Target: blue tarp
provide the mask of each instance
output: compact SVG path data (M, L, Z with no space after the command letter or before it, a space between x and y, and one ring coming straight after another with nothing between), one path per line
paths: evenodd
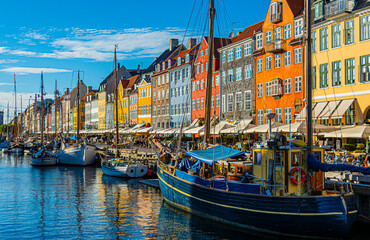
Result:
M339 164L328 164L322 163L318 160L316 158L314 155L310 155L308 159L308 166L315 171L319 171L320 170L324 172L335 171L342 171L359 172L366 175L370 175L370 168L361 167L353 166L355 165Z
M260 194L260 185L257 184L243 183L238 182L234 181L227 181L223 180L215 179L212 181L206 180L199 177L195 175L191 175L181 171L177 170L176 171L176 176L181 179L206 187L223 190L228 190L228 191L244 193Z
M70 140L77 140L77 135L73 135L75 136L69 137Z
M194 162L193 162L186 158L184 158L177 166L180 170L185 171L189 170L193 171L197 173L199 173L201 165L200 161Z
M197 159L210 165L213 165L213 161L217 162L218 161L232 157L234 157L245 154L244 153L244 152L229 148L220 145L213 148L207 148L209 149L195 151L185 152L188 156L193 157Z

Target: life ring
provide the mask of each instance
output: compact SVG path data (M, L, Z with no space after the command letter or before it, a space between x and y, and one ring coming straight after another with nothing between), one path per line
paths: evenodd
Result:
M290 172L290 178L293 184L298 185L302 185L305 181L306 177L305 173L303 169L298 167L293 168ZM301 179L300 184L297 179L299 177L294 178L294 174L295 172L299 172L300 176L301 174Z

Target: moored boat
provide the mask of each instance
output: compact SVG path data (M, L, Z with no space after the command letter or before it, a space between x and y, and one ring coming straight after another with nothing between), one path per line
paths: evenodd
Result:
M57 164L57 159L55 155L51 152L42 147L41 150L31 156L31 165L34 166L53 166Z
M60 152L57 155L58 160L59 164L70 165L86 166L94 164L96 159L96 150L95 146L90 145L84 143L80 144L79 144L68 147L64 149Z
M120 160L121 159L110 159L112 160L105 161L101 163L101 167L104 174L109 176L125 178L141 178L145 176L148 172L148 166L138 163Z

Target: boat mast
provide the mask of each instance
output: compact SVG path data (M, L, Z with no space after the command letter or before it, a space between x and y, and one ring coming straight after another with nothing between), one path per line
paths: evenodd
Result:
M15 142L17 142L17 134L18 136L17 131L18 131L17 128L17 108L16 93L16 76L14 72L14 104L15 108L14 113L14 125L15 129L14 130L15 138Z
M21 135L23 131L23 121L22 123L23 118L22 105L22 94L20 97L20 104L21 102L20 109L20 126L19 130L20 134L18 135Z
M79 107L80 101L80 94L79 87L80 83L79 74L80 73L78 70L78 75L77 90L77 140L79 139L79 135L80 119L80 105Z
M307 152L308 156L312 154L313 143L312 140L313 136L312 121L312 66L311 57L312 53L311 36L311 0L307 0L306 3L306 46L307 52L306 71L307 93L306 99L307 101L306 110L307 108L307 115L306 113L307 119L306 118L307 127Z
M41 146L43 146L43 133L44 129L43 112L44 108L43 97L43 92L44 94L43 87L43 72L41 72L41 114L40 121L41 125L40 123L41 129Z
M8 100L7 111L7 139L9 136L9 102Z
M54 106L55 104L54 111L55 109L54 113L54 117L55 133L55 137L53 138L56 138L57 134L57 80L55 80L55 97Z
M119 127L118 120L118 92L117 71L118 71L117 66L117 60L116 56L117 44L115 45L114 54L114 66L115 84L115 116L116 125L115 123L116 133L116 157L119 157L119 145L118 147L119 141L119 130L118 125Z
M213 61L214 39L214 21L215 15L214 0L210 0L209 19L210 17L209 35L208 44L209 48L208 55L208 62L207 79L206 98L205 119L205 128L204 143L208 143L210 139L210 128L211 122L210 124L211 119L210 117L211 111L211 107L212 87L212 83Z
M35 98L34 113L34 117L33 128L34 128L33 133L34 137L36 134L36 124L37 120L36 122L37 114L37 94L35 94Z

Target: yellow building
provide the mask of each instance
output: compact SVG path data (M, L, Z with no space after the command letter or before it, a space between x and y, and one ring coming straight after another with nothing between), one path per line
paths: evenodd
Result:
M98 129L105 129L106 127L106 91L102 91L98 93L98 114L99 118L98 123Z
M370 15L369 13L370 7L350 6L338 7L339 0L327 2L323 1L315 1L314 6L314 23L312 31L312 37L313 41L312 48L313 53L312 57L313 92L313 117L318 123L330 125L352 125L370 121Z
M143 123L147 125L145 126L151 126L151 82L148 80L142 79L138 85L138 124L142 124Z
M121 127L125 127L128 122L128 95L127 93L128 89L126 89L128 81L129 80L121 80L119 85L118 88L118 96L119 94L118 101L118 118L119 124ZM116 114L116 111L114 111L114 114Z

